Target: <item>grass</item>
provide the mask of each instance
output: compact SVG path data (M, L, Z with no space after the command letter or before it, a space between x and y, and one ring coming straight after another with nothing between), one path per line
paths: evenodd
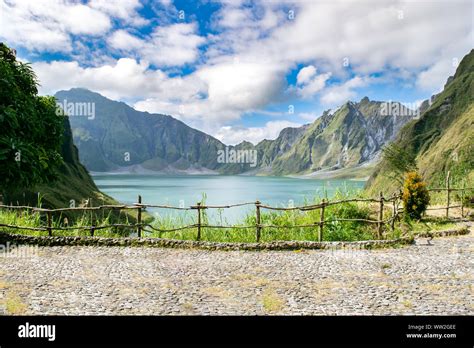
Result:
M53 236L90 236L90 229L82 229L93 224L98 227L113 224L111 211L107 213L104 212L91 214L85 212L74 220L66 218L61 215L53 217L51 227L75 227L74 229L66 230L53 230ZM27 227L43 227L47 226L47 217L39 212L27 211L1 210L0 213L0 223L9 225L13 225ZM93 231L95 236L108 237L126 236L129 232L122 228L112 227ZM6 227L2 227L3 232L22 234L37 236L44 236L48 235L48 231L38 231L24 230ZM129 214L123 214L122 221L123 224L129 224Z
M378 220L378 205L363 203L350 202L326 207L324 217L327 222L324 226L323 241L347 241L368 240L377 239L377 224L349 221L335 221L339 219L359 219ZM278 211L266 210L261 208L261 224L278 227L266 227L262 229L260 242L278 241L318 241L319 226L303 227L291 227L295 225L310 225L320 221L321 210L301 211L297 210L287 211ZM250 208L246 215L233 229L224 227L231 225L223 216L223 209L217 210L217 217L210 218L206 210L202 211L201 224L222 226L222 228L205 227L201 228L201 240L217 242L256 242L256 218L254 209ZM92 225L92 221L96 227L108 225L117 221L112 212L100 211L98 212L86 212L68 220L61 215L53 216L52 227L61 227L67 226L76 228L68 230L53 230L53 236L90 236L90 230L80 228ZM454 229L457 225L451 221L440 218L427 217L419 221L408 221L397 222L393 231L386 224L384 235L384 239L395 239L405 235L412 236L416 233L450 229ZM0 210L0 223L19 226L36 227L47 225L46 217L44 213L29 211ZM182 213L171 215L157 215L152 223L152 227L163 230L172 229L197 223L197 211L193 210ZM185 240L195 240L197 235L197 227L191 227L179 231L169 232L163 232L147 230L143 232L143 237L166 238ZM110 227L94 231L94 236L107 237L127 236L135 232L135 228L118 228ZM48 236L48 231L40 231L20 230L12 228L4 227L2 231L38 236ZM355 197L355 193L338 191L331 199L342 200ZM121 224L129 224L135 222L129 220L129 214L124 213L119 216ZM304 205L318 204L323 197L316 197L311 200L305 200ZM384 219L391 218L391 204L387 204L384 213ZM201 204L205 204L205 194Z
M284 306L284 302L281 298L274 290L270 289L265 289L262 295L262 299L263 307L264 308L266 312L277 312L282 310Z
M202 292L208 295L210 295L216 297L225 299L226 298L230 298L231 296L231 292L223 288L219 287L215 286L217 287L210 287L202 289Z
M19 295L13 292L8 292L4 301L7 313L14 315L21 315L25 313L26 312L27 306L22 300Z
M403 305L405 307L409 309L413 308L413 304L410 300L404 299L406 300L402 300L401 302Z
M314 241L318 240L318 227L290 227L296 225L309 225L320 221L320 209L309 211L270 211L261 209L261 224L281 227L282 228L267 227L262 230L261 237L262 242L278 240L299 240ZM375 217L370 207L352 203L343 204L327 207L325 211L325 221L331 221L324 226L323 241L349 241L373 239L376 232L374 227L361 222L336 222L336 218L347 218L374 219ZM255 242L255 231L256 217L254 211L249 211L235 229L223 228L201 228L201 240L225 242ZM197 223L196 211L192 211L178 216L164 215L157 215L152 226L164 230ZM175 232L156 232L148 234L153 237L167 237L175 239L195 239L197 231L195 227ZM218 212L217 220L210 221L208 214L203 210L202 215L202 224L225 226L231 225L222 217L222 211ZM339 191L335 195L334 199L344 199L349 197L350 193L343 193ZM305 202L305 205L320 203L320 198ZM252 226L245 229L244 226Z

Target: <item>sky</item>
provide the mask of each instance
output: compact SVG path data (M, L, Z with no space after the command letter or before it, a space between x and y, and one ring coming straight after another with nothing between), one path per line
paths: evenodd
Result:
M295 127L312 122L325 110L337 108L347 101L358 101L366 95L372 100L418 103L440 91L461 60L474 47L473 4L471 0L425 0L411 1L389 0L306 0L292 1L198 0L194 1L168 0L89 0L78 1L40 0L0 0L0 40L17 50L17 58L31 63L40 81L40 94L53 94L59 90L81 87L95 91L111 99L123 101L138 110L171 115L193 127L209 133L230 146L245 140L255 144L264 139L275 139L283 128Z

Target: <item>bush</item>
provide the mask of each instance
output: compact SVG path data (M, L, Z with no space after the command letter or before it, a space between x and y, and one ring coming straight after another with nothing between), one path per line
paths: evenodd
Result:
M383 148L383 152L382 154L384 162L389 172L393 172L395 174L390 176L401 184L402 184L402 180L400 180L404 173L405 173L417 170L415 155L413 151L411 151L405 147L400 146L395 143L391 143Z
M420 220L421 216L426 210L430 202L430 197L425 183L420 175L416 172L412 171L407 173L405 178L402 198L404 205L405 214L412 219Z
M60 153L63 141L64 125L64 117L56 114L56 102L54 97L48 97L38 96L36 76L29 65L16 60L15 52L0 42L0 167L0 193L13 194L32 188L36 185L50 182L56 178L63 160Z

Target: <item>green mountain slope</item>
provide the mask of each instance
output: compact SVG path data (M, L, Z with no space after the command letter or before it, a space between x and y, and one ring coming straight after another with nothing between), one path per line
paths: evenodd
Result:
M382 114L382 102L370 101L366 96L358 103L348 102L333 113L326 112L312 124L306 128L303 135L293 144L289 150L276 158L272 165L272 172L278 175L296 173L309 174L320 171L326 172L352 168L378 160L382 146L394 138L400 128L414 117L409 115L405 116L395 116L391 113ZM407 111L404 107L397 103L393 103L400 110Z
M37 95L39 82L30 64L17 60L16 51L0 42L0 155L0 183L0 201L6 204L36 205L40 195L43 207L56 208L80 205L84 201L90 198L106 203L115 203L112 199L100 193L85 168L79 162L77 149L74 145L71 128L67 117L59 116L53 98Z
M442 185L447 171L451 171L451 175L456 182L464 179L472 183L474 179L474 49L461 62L453 78L449 80L442 92L436 96L431 106L421 115L420 119L410 122L403 128L395 142L399 146L415 156L418 169L428 183L434 186ZM397 190L399 184L390 179L392 173L388 170L386 161L381 161L367 184L367 191L374 192L383 189Z
M35 192L39 192L42 198L43 207L68 207L74 202L75 207L87 200L91 198L94 205L109 204L117 204L117 201L99 191L85 167L80 163L77 149L73 142L72 131L68 120L65 116L65 134L61 154L65 163L61 167L57 180L47 185L41 185L35 188Z
M60 208L84 204L87 200L92 199L93 205L108 204L119 204L113 198L101 192L96 186L85 167L80 163L77 149L73 142L72 133L68 118L64 117L64 140L61 149L61 155L63 159L63 163L58 172L57 179L47 184L37 185L33 190L27 190L7 198L7 204L26 204L35 206L38 202L38 193L40 194L42 206L48 208Z
M81 161L90 171L149 171L165 173L204 173L274 175L311 174L316 171L334 172L349 169L354 173L353 169L364 166L363 172L366 177L370 163L377 160L382 146L393 138L403 124L410 120L410 116L393 116L390 112L385 115L381 113L382 103L364 98L358 103L348 102L335 112L326 112L312 124L296 128L284 128L275 140L264 140L256 145L246 142L233 146L227 146L211 136L190 127L170 116L137 111L123 103L110 100L97 93L77 88L66 91L60 91L55 96L60 103L93 103L95 107L95 117L77 116L70 117L75 143L78 147ZM257 163L253 165L246 163L221 163L218 159L218 153L226 148L235 151L244 150L257 151Z
M83 89L72 89L68 91L60 91L55 95L57 100L62 104L65 100L70 103L95 103L95 118L82 116L70 117L75 143L78 147L81 161L90 171L104 171L119 170L126 167L126 170L143 170L176 172L190 170L212 171L217 169L217 151L226 147L220 141L204 133L187 126L182 122L169 116L137 111L123 103L110 100L96 93Z

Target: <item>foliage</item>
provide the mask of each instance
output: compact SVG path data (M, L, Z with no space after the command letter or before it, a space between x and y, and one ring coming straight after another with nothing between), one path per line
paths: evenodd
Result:
M420 175L416 172L412 171L407 173L404 184L402 198L404 205L405 212L408 217L419 220L424 212L425 212L430 202L430 197L425 183Z
M68 227L71 229L63 230L53 230L53 236L90 236L90 229L86 228L92 225L99 227L105 226L114 223L115 218L112 211L106 212L102 209L101 213L84 212L80 215L69 219L63 215L53 215L52 222L52 227ZM2 210L0 213L0 223L14 226L35 227L45 227L47 224L46 216L38 211ZM128 236L130 232L131 228L127 229L123 228L108 227L95 230L94 235L104 237L113 237ZM7 227L2 227L2 232L39 236L43 236L49 233L45 231L32 231ZM129 216L126 214L120 218L123 224L130 224L134 221L129 221Z
M371 204L363 203L348 202L326 207L325 214L326 223L324 227L323 241L352 241L373 239L376 235L376 225L357 221L335 221L339 219L377 219L377 212ZM283 240L316 241L318 237L318 226L293 228L294 225L310 225L320 220L320 209L309 211L299 211L269 212L262 209L261 220L263 225L270 225L276 227L265 227L261 233L261 242ZM112 211L101 210L97 212L84 212L80 215L72 218L62 215L53 215L52 227L71 227L67 230L53 230L53 236L90 236L89 226L93 225L98 227L117 222L128 225L136 222L135 218L125 213L121 214L117 221ZM182 230L166 232L151 231L147 227L143 232L143 236L185 240L196 240L197 210L183 212L166 214L155 214L155 221L151 224L156 228L166 230L189 225L193 226ZM255 209L249 208L246 216L235 225L236 229L224 228L202 227L201 239L205 241L224 242L255 242ZM412 236L418 233L456 228L457 224L443 218L425 217L421 220L409 220L398 222L393 231L387 230L383 237L387 239L396 239L407 235ZM45 214L33 211L9 210L0 210L0 223L5 224L29 227L45 227L47 223ZM132 236L136 235L136 227L109 227L95 230L94 236L109 237ZM231 226L232 225L221 216L222 211L218 210L217 218L203 210L201 223L205 225ZM4 227L3 231L10 233L40 236L48 235L46 231L30 231ZM334 198L341 200L351 197L338 191ZM320 202L321 198L305 202L305 206ZM204 194L201 203L205 204L206 197ZM391 214L390 210L384 213ZM40 200L38 206L42 205Z
M416 159L416 166L430 186L436 187L444 184L445 173L449 170L457 180L466 180L466 187L473 183L474 177L474 132L474 49L464 57L458 67L454 78L447 84L442 92L433 98L431 106L421 114L420 118L405 125L399 132L394 142L399 149L405 149L414 155ZM374 194L381 190L390 192L398 189L399 183L390 177L390 170L387 165L387 161L381 161L377 166L375 171L367 183L366 190L368 194ZM457 187L462 186L462 182L453 182Z
M383 160L385 161L386 169L390 172L395 173L394 177L399 181L400 181L399 177L403 177L403 174L409 172L416 170L416 163L414 154L405 148L401 146L396 143L391 143L384 147L383 152Z
M37 78L29 65L16 60L15 53L1 42L0 47L0 127L2 131L0 135L0 192L8 193L32 187L37 184L49 182L55 178L58 169L62 162L61 151L63 128L63 117L56 115L56 105L54 97L42 97L37 95Z
M311 225L320 220L320 209L308 211L299 211L295 210L278 212L261 209L261 224L266 225L285 227L287 228L266 227L262 230L261 237L262 242L278 240L307 240L314 241L318 240L318 226L293 228L292 225ZM373 239L376 232L373 227L362 222L336 222L336 218L375 219L369 207L351 202L327 207L325 211L325 220L329 222L324 226L323 241L349 241ZM255 242L255 230L256 218L254 209L249 209L247 215L235 225L241 227L236 229L216 228L202 228L201 240L224 242ZM162 229L170 229L182 226L196 224L196 211L192 211L187 214L174 214L164 215L160 214L155 216L154 227ZM149 236L192 240L196 238L196 227L173 232L154 233ZM219 210L217 221L213 221L203 210L201 223L213 225L228 226L231 225L221 217ZM350 194L337 191L333 199L348 199ZM305 205L320 203L321 196L305 203ZM201 202L204 204L205 196Z

